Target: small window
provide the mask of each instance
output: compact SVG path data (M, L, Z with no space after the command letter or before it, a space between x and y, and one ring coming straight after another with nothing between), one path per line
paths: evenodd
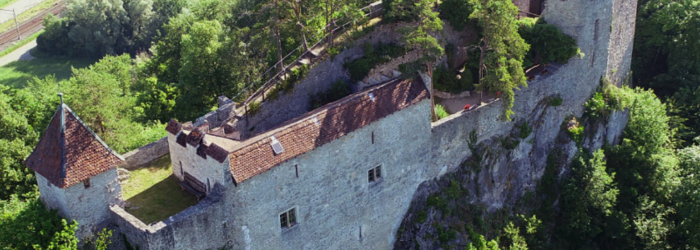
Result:
M279 215L280 219L281 229L286 229L294 227L297 223L296 217L296 213L295 208L293 208Z
M90 179L87 179L83 181L84 186L85 188L89 188L90 186Z
M378 167L373 168L368 171L368 181L371 183L379 181L382 177L381 166L376 166Z

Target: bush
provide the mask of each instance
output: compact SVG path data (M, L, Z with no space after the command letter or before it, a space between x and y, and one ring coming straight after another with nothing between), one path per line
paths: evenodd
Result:
M462 76L457 75L452 71L442 66L438 66L433 73L433 80L435 88L440 91L453 93L457 94L466 91L473 89L472 75L470 70L465 70Z
M571 118L564 122L564 125L567 131L567 133L573 141L575 141L577 144L581 142L583 138L584 126L580 124L578 120L574 117Z
M442 119L450 115L445 109L442 105L438 104L436 104L435 107L435 112L438 118L438 119Z
M547 24L542 18L537 19L533 18L525 18L518 21L519 27L518 32L521 36L531 47L526 59L529 63L524 63L524 68L533 65L537 54L543 59L540 63L549 63L553 62L562 63L566 63L572 57L580 53L576 40L569 36L562 33L556 26Z
M563 99L560 97L552 97L551 99L550 97L548 104L551 106L561 106L563 102Z
M254 102L249 103L248 110L248 114L251 116L253 116L258 113L261 109L261 103L257 101L252 101Z
M520 141L514 138L511 137L501 138L501 144L505 149L510 150L514 149L519 145Z
M324 105L341 99L346 96L348 96L351 92L349 85L343 80L339 80L334 82L330 90L323 92L318 92L310 96L310 105L312 110L320 107Z
M364 52L364 56L354 61L344 64L344 66L349 72L351 80L356 81L360 81L365 78L374 67L380 64L388 62L395 58L405 54L405 50L403 47L393 44L384 44L380 43L375 47L369 43L363 44Z
M77 228L77 222L67 223L65 219L61 219L56 210L50 211L46 210L43 203L39 200L38 195L25 201L19 199L15 196L8 200L4 200L0 201L0 242L4 249L77 249L77 244L78 240L75 237L75 231Z
M532 132L532 127L525 121L520 125L519 126L519 131L520 129L519 136L522 140L523 139L527 138Z
M585 104L585 114L589 117L594 120L601 118L606 117L610 114L610 110L607 104L606 100L604 100L602 93L596 92L592 98L588 100Z
M440 13L442 17L448 20L453 27L457 30L462 30L471 23L469 16L473 12L474 8L469 2L468 0L444 0L440 5Z

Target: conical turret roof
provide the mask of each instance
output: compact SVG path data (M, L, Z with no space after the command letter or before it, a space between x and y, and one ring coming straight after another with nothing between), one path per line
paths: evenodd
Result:
M89 129L67 105L61 103L48 126L34 150L25 161L25 165L39 174L58 187L65 188L81 182L115 167L125 161L122 157L106 145L93 131Z

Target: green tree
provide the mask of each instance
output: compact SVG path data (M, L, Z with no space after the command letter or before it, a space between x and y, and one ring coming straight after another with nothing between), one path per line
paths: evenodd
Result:
M561 210L561 216L563 220L563 228L562 232L570 246L578 246L588 244L589 240L594 238L603 232L604 224L608 216L612 215L617 198L619 192L614 182L615 174L607 174L603 150L597 150L591 155L581 152L576 155L571 164L572 176L563 186L560 204Z
M133 54L148 47L155 32L152 22L154 17L152 9L153 4L151 0L69 0L65 11L60 21L53 18L47 19L46 24L47 32L38 39L38 48L45 52L55 54L68 54L73 56L96 57L125 53Z
M518 27L516 19L518 15L518 8L509 0L491 0L487 1L471 0L475 10L469 17L478 20L478 24L483 30L484 36L479 43L478 47L481 51L479 73L480 84L476 89L483 91L501 92L501 99L505 102L504 118L510 121L514 99L514 89L527 85L522 65L525 56L530 47L518 33Z
M77 239L74 234L77 229L77 222L68 223L59 217L56 211L48 211L44 206L35 193L31 198L25 201L13 196L8 200L0 200L0 244L5 249L53 249L62 250L77 249Z
M700 212L700 178L700 146L695 145L678 151L681 182L675 196L675 209L677 213L676 219L677 227L675 233L680 241L678 245L679 248L694 249L700 248Z

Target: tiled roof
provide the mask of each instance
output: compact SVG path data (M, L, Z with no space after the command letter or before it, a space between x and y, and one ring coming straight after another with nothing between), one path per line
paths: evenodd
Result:
M67 105L61 104L34 150L25 161L25 165L44 177L53 184L61 188L65 188L97 175L122 163L124 159L111 149L74 114Z
M238 147L230 150L230 170L236 183L240 183L277 165L312 150L402 109L419 102L429 96L424 84L419 79L413 80L402 80L398 79L371 89L352 95L320 108L270 131L246 140ZM276 156L271 147L271 137L274 135L284 148L284 152Z

